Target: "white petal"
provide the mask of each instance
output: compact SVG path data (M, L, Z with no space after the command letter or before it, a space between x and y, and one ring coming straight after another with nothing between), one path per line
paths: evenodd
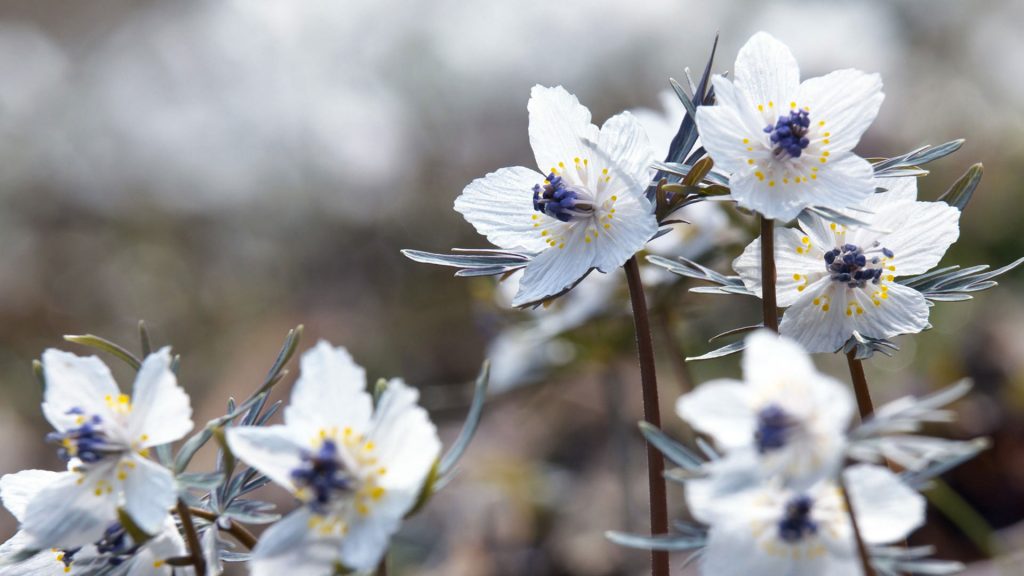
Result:
M282 574L311 575L328 574L332 573L333 564L339 560L339 548L335 539L317 539L309 528L314 516L308 507L303 506L289 514L264 532L253 552L250 568L252 576L278 576Z
M533 170L521 166L501 169L471 182L455 201L454 207L481 234L487 237L489 241L500 248L533 252L539 252L547 247L546 240L539 234L559 221L533 209L533 186L543 183L547 177Z
M768 177L759 178L757 169L745 169L730 176L731 197L741 206L759 213L767 218L783 222L792 220L808 205L823 205L819 202L820 196L815 187L806 183L794 184L784 184Z
M394 498L389 501L390 513L400 519L415 501L431 468L440 456L441 444L435 425L431 422L426 411L417 404L419 394L417 390L408 386L398 379L392 379L379 400L372 430L369 436L375 447L374 453L380 463L387 471L380 479L380 485L386 488L388 495L394 492ZM378 512L378 505L372 509Z
M607 221L605 225L598 229L598 236L594 239L595 249L595 265L601 272L612 273L645 246L658 230L658 225L653 206L642 194L623 194L616 199L614 217Z
M799 85L799 67L793 55L785 45L765 32L757 32L739 51L735 66L735 82L737 87L748 95L753 105L764 105L766 124L773 123L781 108L788 110L789 101L796 96Z
M341 561L344 565L357 571L366 572L372 571L379 563L387 549L391 536L400 527L400 518L375 515L371 514L365 517L355 517L349 532L341 544Z
M829 144L823 146L834 154L853 149L861 137L876 117L884 97L880 76L851 69L834 71L824 76L807 80L800 87L798 100L799 106L808 108L812 127L808 135L812 140L828 131Z
M301 361L301 374L293 389L289 406L285 409L284 420L287 425L301 431L311 438L319 434L320 429L333 426L351 427L355 433L364 433L372 415L372 398L366 390L366 378L364 369L356 364L349 353L342 347L335 348L325 341L320 341L317 346L303 354Z
M774 231L775 247L775 260L777 276L776 285L777 305L784 308L792 305L807 287L825 274L825 266L823 258L823 248L808 235L797 229L776 227ZM733 268L743 280L745 287L761 297L761 284L760 237L746 247L743 252L733 263Z
M114 486L113 465L97 467L84 477L74 472L61 473L60 477L42 489L28 504L22 524L23 529L32 539L35 545L41 548L57 547L67 549L91 543L99 539L108 525L116 520L117 493L106 491L104 486Z
M552 171L561 171L560 163L567 166L572 166L575 158L588 158L592 156L592 146L598 141L598 128L592 124L590 111L580 104L576 96L569 93L561 86L550 88L537 85L533 87L528 105L530 143L535 155L538 167L545 175Z
M32 498L47 485L61 478L62 473L42 470L25 470L15 473L7 474L0 478L0 498L3 502L4 507L20 522L24 521L26 507Z
M623 179L634 194L642 194L646 189L650 181L651 166L654 156L648 137L643 127L634 115L628 112L623 112L608 119L601 127L597 143L597 151L599 163L605 165L615 177Z
M859 464L847 468L843 473L860 530L866 544L882 544L895 542L903 539L925 522L926 501L923 497L900 480L899 477L885 467L866 464Z
M0 576L66 576L65 565L61 559L64 554L60 551L45 550L28 559L12 564L8 563L12 557L32 547L31 538L23 532L19 531L10 539L0 545Z
M889 207L897 205L904 205L915 202L917 198L917 177L909 177L883 178L875 178L874 182L875 188L885 188L886 192L872 194L857 207L874 213L878 213Z
M170 510L177 500L176 486L173 474L161 465L145 458L134 457L124 460L121 468L124 474L122 479L125 498L124 510L142 530L148 534L157 534L164 525Z
M959 238L959 223L960 211L942 202L914 202L893 207L878 215L876 227L893 231L879 240L886 247L895 252L896 275L902 276L925 273L937 265L947 250Z
M885 283L888 287L885 298L875 297L861 290L856 290L852 293L861 308L852 310L846 309L852 313L847 315L852 321L852 326L863 335L878 338L890 338L897 335L918 333L928 325L929 307L923 295L914 289L895 283ZM879 290L875 294L884 294ZM869 290L873 286L868 284Z
M511 305L518 307L530 305L561 294L574 286L595 266L595 242L585 242L583 226L578 225L570 230L562 245L552 247L536 256L526 267L518 291Z
M146 357L140 368L134 385L130 426L130 440L146 447L159 445L175 441L186 435L194 427L191 419L192 411L188 395L177 383L177 378L170 368L172 360L169 347L166 347Z
M803 190L810 192L808 204L836 209L841 209L861 204L875 193L875 185L872 166L864 159L852 154L843 154L830 157L826 163L818 165L817 178L797 187L809 186ZM865 215L859 215L863 219Z
M258 470L276 483L292 491L296 489L290 473L302 464L302 452L306 447L284 426L271 426L267 427L235 427L227 429L226 436L228 445L235 456L250 466ZM310 438L310 449L314 438Z
M739 381L722 379L707 382L699 386L693 391L679 398L676 405L676 413L695 429L713 437L717 444L728 450L745 446L753 443L756 426L756 416L753 412L749 402L750 392L746 385Z
M748 168L747 159L757 156L765 150L763 126L753 125L761 121L753 115L746 100L734 94L735 88L729 80L716 76L713 81L719 100L715 106L702 106L697 109L696 120L703 145L718 167L729 172L736 172Z
M776 390L792 382L802 383L817 374L809 355L802 347L793 340L784 337L780 337L769 330L758 330L746 338L746 347L741 361L744 377L753 390L760 393L764 390Z
M786 311L780 324L780 333L799 342L803 348L812 353L834 352L841 347L852 334L853 327L845 314L847 299L846 287L837 287L835 282L826 276L809 287Z
M161 532L145 543L132 559L131 564L125 576L170 576L174 574L172 566L166 563L166 559L186 555L187 551L183 540L172 520L168 518L165 522ZM214 570L215 566L208 560L207 570L210 576L215 576L221 572ZM210 529L204 534L203 545L205 550L207 533L216 533L216 529ZM186 568L187 574L191 575L195 571Z
M105 398L118 396L120 392L107 366L95 356L81 357L55 349L48 349L43 353L42 362L46 383L42 409L48 421L60 432L77 426L77 416L68 413L72 410L81 410L88 414L94 414L104 416L108 414Z

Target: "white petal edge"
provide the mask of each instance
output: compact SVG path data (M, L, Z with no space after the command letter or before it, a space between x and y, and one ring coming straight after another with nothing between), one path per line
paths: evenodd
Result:
M160 531L168 517L170 509L177 500L176 482L172 473L161 465L145 458L136 456L124 460L123 490L125 499L124 510L145 533L153 535Z
M80 409L90 414L104 415L108 414L105 398L109 396L116 397L120 392L107 366L96 356L82 357L55 349L47 349L42 356L43 371L45 379L45 390L42 408L44 415L53 427L62 432L78 425L74 414L68 414L73 409Z
M750 406L750 391L747 385L737 380L720 379L707 382L699 386L693 391L679 398L676 404L676 413L695 429L712 437L718 445L727 450L737 449L749 445L753 442L756 428L756 417Z
M33 497L39 493L44 487L61 478L62 473L50 471L32 469L4 475L0 480L0 499L7 510L20 522L24 521L26 508Z
M302 451L305 447L287 427L278 425L266 427L239 427L229 428L226 432L226 437L229 447L236 457L265 475L279 485L293 492L297 490L290 473L302 464ZM308 447L312 448L312 437Z
M171 369L172 359L169 346L147 356L140 367L134 385L130 423L130 440L146 447L159 445L179 440L191 431L193 427L191 406L189 397L178 384L177 378Z
M588 158L591 154L591 148L598 138L598 128L592 124L590 111L579 103L578 98L560 86L548 87L537 85L531 89L531 97L528 103L529 123L529 139L540 171L546 174L553 168L558 168L559 163L572 163L574 158Z
M791 99L796 97L799 87L800 72L796 59L787 46L766 32L758 32L750 38L738 53L735 65L735 85L749 97L752 104L765 106L765 117L773 122L780 109L787 109Z
M537 252L544 250L548 245L540 233L557 220L533 210L533 186L544 183L546 177L538 172L524 167L511 167L502 169L475 180L467 185L460 196L455 200L454 209L463 215L468 222L494 245L504 249Z
M287 425L311 437L315 436L321 428L333 426L351 427L356 434L365 432L372 416L372 398L366 390L366 379L365 370L355 363L348 351L342 347L332 347L328 342L321 340L316 346L303 354L301 361L301 374L293 389L289 405L285 408L284 420Z
M905 484L892 472L885 467L867 464L858 464L844 470L844 476L860 531L867 544L884 544L900 541L925 523L926 502L924 497Z
M595 256L594 243L585 243L583 226L577 225L565 240L564 248L552 247L536 256L526 267L517 293L512 302L515 307L531 305L556 296L568 290L584 278L594 265Z

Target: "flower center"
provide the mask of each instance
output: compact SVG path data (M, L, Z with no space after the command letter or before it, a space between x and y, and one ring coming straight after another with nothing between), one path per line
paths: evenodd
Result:
M869 281L878 285L884 270L883 261L894 258L894 252L882 246L875 254L879 242L875 242L871 250L865 251L855 244L845 244L824 254L825 266L833 281L847 284L851 288L863 288Z
M755 440L759 452L763 454L770 451L779 449L784 447L788 441L796 424L789 414L774 403L758 411L758 424L755 433Z
M806 136L810 122L807 110L795 110L786 115L781 115L774 126L770 125L764 128L764 132L769 134L771 142L775 145L773 153L777 158L781 159L786 155L795 158L799 158L804 150L809 144L809 140Z
M58 432L52 432L46 436L47 441L59 444L58 454L65 462L75 457L88 464L95 463L110 455L119 454L122 450L110 442L103 430L103 420L99 415L86 416L81 408L75 407L66 412L70 415L76 415L78 426L62 433Z
M589 218L594 214L594 197L586 188L566 183L562 177L551 172L544 183L535 185L533 189L533 206L535 210L564 222Z
M809 517L814 502L807 496L802 495L794 498L787 503L784 515L778 524L778 533L781 540L793 544L817 533L818 525Z
M312 491L312 503L315 508L323 508L329 503L334 495L340 493L349 493L355 490L356 479L346 468L338 453L338 448L333 440L325 439L316 452L304 452L302 456L303 460L302 464L291 472L292 477L300 487Z

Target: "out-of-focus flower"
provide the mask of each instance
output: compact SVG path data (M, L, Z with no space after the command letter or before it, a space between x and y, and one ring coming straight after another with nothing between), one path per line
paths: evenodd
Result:
M397 379L389 381L374 410L372 397L366 390L365 373L344 349L321 342L302 357L302 372L284 414L284 424L270 427L240 427L227 430L227 442L236 456L294 494L303 505L266 531L252 554L252 574L271 575L286 573L327 573L339 565L358 571L373 570L386 551L391 535L399 528L402 518L414 506L442 446L426 412L417 405L418 392Z
M948 248L959 236L959 211L943 202L916 201L916 178L878 180L879 185L889 187L889 191L872 195L858 206L869 213L858 213L871 227L844 226L814 215L801 219L800 228L776 229L775 236L778 305L788 308L780 326L781 333L795 339L811 352L835 352L852 336L854 331L871 338L888 338L901 334L921 332L928 324L929 306L921 292L894 282L897 277L924 273L936 266ZM732 265L748 289L760 295L760 239L751 243Z
M0 576L58 576L102 573L117 576L154 576L189 575L194 573L192 568L175 568L166 563L167 558L185 555L186 551L183 541L172 519L167 516L159 533L142 543L137 543L120 523L116 521L106 526L101 537L94 542L80 547L68 548L51 548L40 552L27 559L16 561L17 555L33 546L33 539L22 531L0 546ZM6 508L21 522L25 521L28 504L43 488L61 480L62 473L40 470L27 470L6 476L0 482L0 495Z
M777 484L766 483L727 497L718 497L715 484L720 480L713 478L688 481L686 495L689 508L696 518L710 526L707 545L701 556L701 572L710 576L747 576L751 574L770 576L818 575L853 576L862 574L856 543L841 487L830 479L824 479L805 490L796 490ZM901 481L894 473L883 467L859 463L845 470L843 475L861 536L868 546L897 542L924 523L926 503L923 497Z
M763 476L778 476L798 484L806 484L833 473L843 458L846 431L853 413L853 403L849 390L839 382L815 369L808 354L794 342L763 330L749 336L742 361L744 381L724 379L707 382L679 399L676 407L677 413L697 430L710 435L727 454L723 460L712 463L712 468L733 468L736 462L752 462Z
M652 152L642 126L628 111L608 119L600 129L591 123L590 111L562 87L550 88L535 86L528 107L530 115L529 133L536 160L543 173L524 167L504 168L472 182L455 201L455 208L480 232L499 248L537 253L526 267L519 291L511 302L515 306L528 306L567 292L594 269L607 273L617 268L642 248L658 229L652 206L644 194L648 185Z
M69 461L69 471L60 474L28 502L22 528L33 548L72 548L98 541L118 518L118 509L123 509L139 528L150 535L161 530L177 497L175 481L170 471L148 458L150 448L180 439L193 428L189 399L172 372L169 347L146 357L139 370L131 397L120 392L107 366L96 357L81 357L53 349L45 351L42 362L46 385L42 410L56 431L47 437L60 446L61 455Z
M754 210L771 219L791 220L805 207L815 205L838 209L857 204L874 192L872 168L868 162L852 153L853 148L876 116L883 99L880 77L855 70L841 70L800 83L798 64L787 47L767 33L759 32L750 39L737 56L734 82L718 75L713 79L717 105L699 107L696 118L703 144L718 167L729 172L731 195L741 206Z

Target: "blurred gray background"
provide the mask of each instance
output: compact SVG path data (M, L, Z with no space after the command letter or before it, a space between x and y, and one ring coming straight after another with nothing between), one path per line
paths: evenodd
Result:
M531 164L525 104L532 84L563 84L591 108L597 123L625 108L661 108L659 93L688 66L700 72L716 31L722 32L716 71L726 71L749 34L765 28L793 47L805 78L848 66L882 73L887 101L858 150L865 156L890 156L964 136L968 144L921 181L921 197L936 198L974 161L985 162L985 180L962 220L962 237L945 262L1002 264L1024 254L1019 198L1024 180L1024 3L1012 0L814 1L482 1L426 0L49 2L0 0L0 398L0 472L61 465L45 434L31 363L46 347L62 346L62 334L95 333L135 347L135 323L145 318L157 343L170 343L182 357L182 381L192 396L198 423L217 415L229 395L242 397L259 384L289 326L306 324L306 347L322 337L348 347L373 377L400 375L421 388L448 441L457 432L471 381L494 335L527 316L495 304L492 280L452 279L451 271L412 263L397 252L407 247L438 251L486 245L450 206L466 182L503 166ZM629 319L619 308L599 323L566 336L574 361L535 384L495 397L458 480L396 540L394 573L412 575L641 574L647 555L617 548L603 539L605 529L643 530L646 520L643 447L634 425L641 414ZM899 356L870 362L869 373L879 400L975 377L977 390L960 408L961 422L942 431L956 437L992 435L994 449L945 478L973 509L988 547L972 542L957 525L936 511L912 542L939 545L940 555L969 562L976 574L1018 574L1021 560L1011 554L1024 540L1024 281L1018 273L973 301L933 309L934 331L901 340ZM681 438L686 432L670 409L681 388L678 357L708 350L707 337L757 318L757 303L688 294L681 283L659 295L673 312L672 346L659 339L665 426ZM740 235L705 260L722 271L753 234L750 221L733 214ZM689 367L694 381L739 372L736 357ZM13 518L0 513L0 537L14 532ZM819 363L842 375L842 364L824 356ZM290 507L286 494L269 490L265 496ZM682 514L682 493L674 489L671 504Z

